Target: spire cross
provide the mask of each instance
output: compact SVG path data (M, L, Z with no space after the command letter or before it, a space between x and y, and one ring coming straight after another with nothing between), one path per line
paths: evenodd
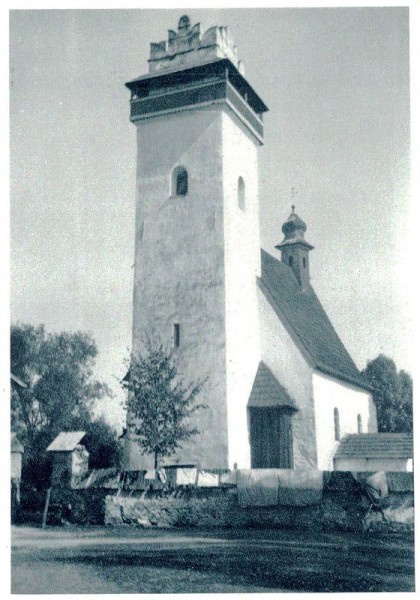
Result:
M294 200L297 194L297 192L295 188L293 187L291 188L292 200ZM292 212L294 212L295 208L295 204L291 204Z

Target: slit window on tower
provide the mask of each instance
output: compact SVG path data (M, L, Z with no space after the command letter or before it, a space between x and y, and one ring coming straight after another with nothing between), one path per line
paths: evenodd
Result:
M245 199L245 183L242 177L238 177L238 204L239 208L243 211L245 211L246 206Z
M188 193L188 172L183 166L179 166L174 169L172 173L171 188L171 196L186 196Z
M174 347L177 348L180 346L180 324L176 323L175 322L173 329L173 337Z
M306 259L304 256L303 261L303 268L306 268Z
M293 257L291 256L289 256L288 262L290 267L293 265Z
M177 167L174 172L174 179L173 184L174 182L174 195L181 196L186 196L188 192L188 174L185 168L181 167Z
M339 416L339 412L337 408L334 408L334 436L336 441L339 441L340 439L340 427Z
M362 418L360 414L358 414L357 417L357 430L358 434L361 434L363 431L362 422Z

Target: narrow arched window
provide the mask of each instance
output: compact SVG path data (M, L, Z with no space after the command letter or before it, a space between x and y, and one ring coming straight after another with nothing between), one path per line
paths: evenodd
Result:
M187 170L183 167L179 166L174 169L172 176L172 191L171 189L172 196L186 196L188 192L188 175Z
M363 432L362 423L362 418L360 414L358 414L357 417L357 430L358 434L361 434Z
M242 177L238 177L238 204L239 208L243 211L245 211L246 206L245 197L245 183Z
M340 439L340 427L339 416L339 412L337 408L334 408L334 436L336 441L339 441Z
M293 257L291 256L289 256L288 261L290 267L293 266Z

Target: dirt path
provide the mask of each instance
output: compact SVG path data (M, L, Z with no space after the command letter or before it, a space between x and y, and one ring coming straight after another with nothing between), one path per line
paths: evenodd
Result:
M312 591L414 591L414 555L412 534L317 534L280 530L220 530L216 531L176 530L165 531L128 528L49 528L45 530L22 527L12 529L12 593L186 593Z

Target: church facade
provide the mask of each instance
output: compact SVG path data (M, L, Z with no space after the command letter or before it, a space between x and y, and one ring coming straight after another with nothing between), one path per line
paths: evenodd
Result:
M184 444L178 454L166 460L166 464L192 464L209 469L278 467L333 469L334 454L344 434L377 432L376 413L369 389L337 335L309 282L309 253L313 248L305 239L306 226L293 209L282 228L284 238L277 247L278 259L260 248L258 188L258 151L264 140L263 113L269 109L248 82L227 27L214 27L202 34L199 23L192 27L187 16L180 18L177 31L169 31L168 40L150 45L149 73L126 84L131 93L131 120L137 129L137 172L132 352L141 352L145 335L174 347L186 382L206 378L200 399L208 407L196 413L197 435ZM125 469L151 468L152 458L140 455L128 414Z

